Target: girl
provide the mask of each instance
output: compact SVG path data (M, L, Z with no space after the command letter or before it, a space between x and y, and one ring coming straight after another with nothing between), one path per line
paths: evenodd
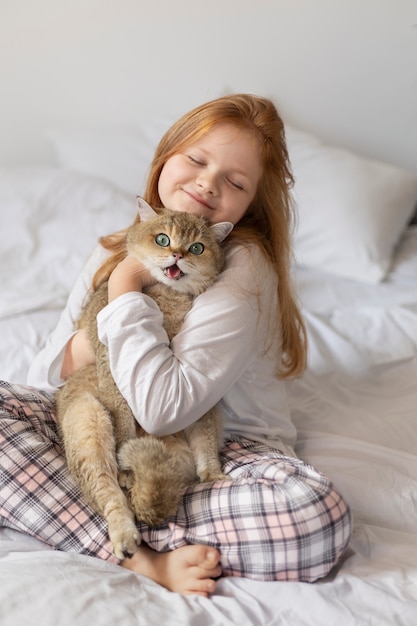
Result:
M82 499L66 468L54 420L53 391L75 370L95 360L83 330L74 334L73 327L89 288L109 278L109 304L98 316L99 336L108 348L111 370L117 384L144 430L157 436L171 434L191 424L219 401L224 415L226 441L221 454L224 471L233 480L187 487L177 514L155 530L139 524L144 541L132 558L126 558L120 565L149 577L172 590L206 596L214 591L219 575L243 576L259 580L312 581L327 575L343 554L350 538L351 522L349 509L331 483L315 469L296 458L293 448L296 436L287 404L284 380L303 371L307 355L304 325L292 293L290 280L292 208L289 191L292 181L282 121L271 101L248 95L232 95L202 105L180 119L162 138L151 166L145 197L148 203L205 217L212 223L229 221L235 226L225 245L227 265L217 283L198 298L179 333L169 345L156 304L141 292L151 279L133 258L126 257L123 231L103 238L76 283L58 325L32 367L28 378L32 388L4 385L0 427L3 475L0 505L1 523L31 534L58 549L76 551L114 561L104 521Z

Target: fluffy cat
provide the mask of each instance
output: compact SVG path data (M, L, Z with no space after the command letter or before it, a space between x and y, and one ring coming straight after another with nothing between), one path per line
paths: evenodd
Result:
M56 394L57 416L69 469L89 502L106 519L114 553L119 558L133 554L142 539L134 521L135 517L151 526L158 525L176 511L183 488L199 479L203 482L223 479L218 454L221 437L221 424L215 407L189 428L174 435L159 438L148 435L137 423L114 382L109 367L107 348L98 340L96 316L107 303L107 282L92 294L76 326L87 329L96 357L96 364L83 368L72 375ZM164 209L156 212L139 197L138 205L141 221L127 229L126 250L148 268L158 283L144 291L158 303L163 315L165 328L170 340L176 335L195 297L215 281L224 266L224 256L219 244L231 230L232 224L224 223L209 227L204 219L188 214Z

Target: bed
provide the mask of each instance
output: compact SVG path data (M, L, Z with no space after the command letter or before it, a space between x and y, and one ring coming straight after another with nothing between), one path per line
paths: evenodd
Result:
M173 594L147 579L91 557L54 551L36 540L6 528L0 529L0 623L4 626L113 625L143 625L254 626L415 625L417 621L417 225L414 220L417 197L417 176L401 169L325 143L314 136L287 125L288 145L296 179L294 193L299 215L295 237L294 279L309 333L309 363L304 376L287 384L292 415L298 430L297 453L329 476L353 509L354 528L351 543L342 563L326 579L313 584L261 582L228 578L220 579L216 592L210 599ZM136 193L140 193L154 137L138 129L133 133L111 132L94 137L84 133L56 133L50 138L56 154L57 166L0 169L0 379L24 384L31 361L58 319L71 285L98 237L133 221Z

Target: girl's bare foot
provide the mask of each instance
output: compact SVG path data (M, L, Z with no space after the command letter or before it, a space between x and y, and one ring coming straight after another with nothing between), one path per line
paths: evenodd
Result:
M215 590L216 583L214 579L221 575L220 554L216 549L201 545L188 545L169 552L159 553L142 544L131 558L124 559L121 564L125 568L148 577L172 591L178 592L185 595L196 594L206 597Z

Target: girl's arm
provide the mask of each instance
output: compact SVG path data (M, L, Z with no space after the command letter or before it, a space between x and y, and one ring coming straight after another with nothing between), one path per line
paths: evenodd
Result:
M66 380L77 370L88 365L95 363L95 355L88 337L88 331L85 329L81 329L72 336L66 344L63 354L61 370L60 376L62 380Z
M82 331L74 331L74 325L79 316L92 282L95 272L109 253L102 246L97 246L75 283L56 327L49 336L44 347L36 357L29 370L27 382L31 385L52 391L64 383L65 378L76 369L90 362L93 357L88 340Z
M138 421L147 432L157 435L170 434L190 425L220 400L258 356L267 349L270 321L276 321L276 276L255 245L248 248L236 248L228 254L227 267L215 285L197 298L179 333L170 344L162 323L162 315L155 302L146 295L130 289L115 298L98 316L99 338L108 346L110 366L117 385L132 409Z

